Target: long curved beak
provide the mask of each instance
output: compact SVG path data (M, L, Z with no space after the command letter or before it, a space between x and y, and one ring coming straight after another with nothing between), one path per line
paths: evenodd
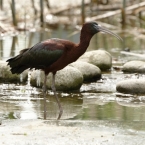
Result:
M114 33L107 29L100 26L97 26L97 28L99 31L107 33L112 35L118 39L122 41L124 40L118 35Z

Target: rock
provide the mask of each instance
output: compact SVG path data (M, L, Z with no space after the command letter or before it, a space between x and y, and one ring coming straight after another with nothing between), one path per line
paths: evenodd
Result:
M32 86L38 87L42 88L44 79L44 72L40 70L32 70L30 76L31 74L31 77L30 82Z
M128 80L119 81L121 82L117 83L116 88L117 91L123 93L127 93L132 94L136 93L134 94L144 94L145 92L145 80L141 79L130 79Z
M130 61L128 62L123 65L123 70L122 68L123 72L136 73L145 73L145 62L143 61Z
M80 89L81 86L83 82L83 76L81 72L77 69L73 67L69 66L65 67L65 68L61 70L56 73L56 77L55 82L56 90L61 91L65 91L76 90ZM39 70L36 70L32 72L32 77L31 84L35 86L36 86L36 82L37 82L38 84L38 80L36 81L36 80L37 74L40 78L39 83L40 86L42 86L44 78L44 74L41 70L40 75L37 71ZM47 83L49 89L51 89L51 85L52 75L51 72L48 76Z
M89 52L85 52L79 59L81 61L82 61L86 62L91 63L90 60L91 55L92 56L94 51L87 51Z
M81 61L77 61L69 65L74 67L77 68L82 74L85 82L86 81L91 81L95 80L95 81L100 79L101 77L101 70L96 66L92 64L85 62Z
M88 62L94 65L99 67L100 69L104 71L110 69L112 66L112 58L110 54L111 53L106 52L108 51L102 50L93 50L95 51L90 51L85 53L81 58L80 56L80 60Z
M7 62L4 61L0 61L0 82L4 82L2 83L7 82L16 83L20 82L20 75L14 74L11 73L10 68L11 67L7 66ZM27 79L27 74L25 71L24 73L22 73L24 83Z

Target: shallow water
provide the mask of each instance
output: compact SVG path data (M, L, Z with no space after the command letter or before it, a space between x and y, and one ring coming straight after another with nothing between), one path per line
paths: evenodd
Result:
M64 111L63 116L62 114L62 119L77 120L97 120L132 121L145 121L145 115L144 111L145 107L145 96L135 96L137 95L124 97L121 98L116 96L115 84L124 77L128 77L128 74L119 74L119 73L115 75L111 74L104 74L101 81L89 83L87 84L83 84L79 92L69 92L71 93L63 92L58 92L58 95L62 104ZM1 120L10 119L43 119L43 95L40 89L28 86L16 86L13 84L4 84L6 85L1 84L0 87L0 116ZM52 92L48 90L47 99L47 119L56 119L58 114L58 108L54 97ZM140 78L144 78L144 75L141 75ZM135 77L132 73L131 77Z

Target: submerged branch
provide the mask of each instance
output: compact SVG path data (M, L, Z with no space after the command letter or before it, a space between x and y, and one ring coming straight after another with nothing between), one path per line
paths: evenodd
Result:
M138 57L145 59L145 54L138 54L130 52L123 51L119 52L122 54L135 56Z

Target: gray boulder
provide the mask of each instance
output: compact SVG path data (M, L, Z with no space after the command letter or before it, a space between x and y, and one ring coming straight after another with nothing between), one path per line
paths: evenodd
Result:
M76 68L82 73L84 80L84 81L88 81L99 80L101 77L101 70L96 66L92 64L85 62L81 61L77 61L69 65L75 67Z
M130 80L126 80L120 81L121 82L117 83L116 88L117 91L122 93L137 94L144 94L145 92L145 80L141 79L128 79Z
M111 53L106 52L108 51L102 50L93 50L95 51L90 51L85 53L81 58L80 56L80 60L88 62L94 65L99 67L100 69L104 71L110 69L112 66L112 58L110 54Z
M0 61L0 82L9 82L13 83L24 82L27 80L27 72L23 72L21 75L21 76L16 74L12 74L10 70L10 67L6 64L8 63L4 61Z
M68 66L63 69L57 72L55 82L56 89L59 91L65 91L76 90L80 89L80 88L83 83L83 76L81 72L77 69L73 67L69 66ZM36 70L32 72L31 84L35 86L38 85L40 85L42 88L44 78L44 74L41 70L41 72L38 72L38 70ZM52 74L51 73L48 75L47 84L48 88L51 89ZM37 78L38 77L40 78Z
M136 73L145 73L145 62L143 61L130 61L128 62L123 65L123 70L122 68L123 72Z

